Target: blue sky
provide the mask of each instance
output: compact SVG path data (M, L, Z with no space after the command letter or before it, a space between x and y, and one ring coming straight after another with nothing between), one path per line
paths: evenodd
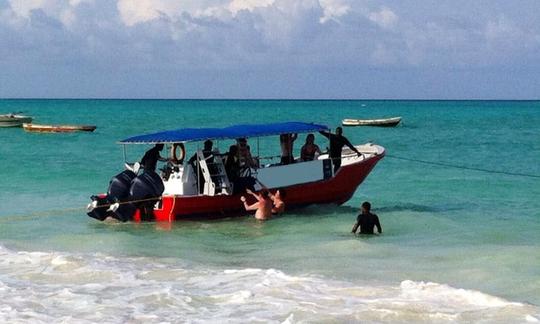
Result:
M484 99L540 99L540 0L445 1L281 0L0 0L0 97L127 98L279 98Z

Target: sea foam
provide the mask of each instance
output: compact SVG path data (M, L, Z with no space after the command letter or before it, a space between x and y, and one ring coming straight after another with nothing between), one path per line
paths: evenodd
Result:
M396 285L374 285L347 282L306 275L290 275L275 269L208 269L186 265L177 260L150 258L116 257L100 254L73 254L61 252L37 252L15 251L0 246L0 289L3 299L0 314L0 322L57 322L80 323L100 322L105 323L121 322L148 323L189 321L194 322L243 322L258 321L286 323L340 321L387 322L442 322L465 321L536 322L539 317L539 307L513 302L477 291L455 288L444 284L406 280Z

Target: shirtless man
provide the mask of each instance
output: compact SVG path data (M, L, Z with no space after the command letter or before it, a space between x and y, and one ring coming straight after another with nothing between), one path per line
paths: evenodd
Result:
M251 205L248 205L245 197L243 196L240 198L244 205L246 211L256 210L255 217L256 219L264 221L270 218L272 214L272 201L269 197L269 193L266 189L257 194L253 193L249 188L246 192L256 198L257 202Z
M282 214L285 210L285 204L283 200L284 197L285 199L286 193L283 189L278 189L274 195L270 193L269 196L273 203L272 214Z
M294 141L297 139L297 134L281 134L280 137L280 144L282 153L281 160L281 164L284 165L294 163L293 148Z

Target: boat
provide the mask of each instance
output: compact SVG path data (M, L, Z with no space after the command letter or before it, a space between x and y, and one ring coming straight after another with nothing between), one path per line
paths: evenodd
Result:
M392 117L394 118L376 119L345 119L342 121L342 125L345 126L366 126L389 127L393 127L398 125L401 121L401 117Z
M24 115L22 115L18 113L12 113L8 114L1 114L0 117L0 127L20 127L25 123L29 123L32 121L32 117Z
M91 196L91 202L87 207L88 216L103 221L109 216L121 221L146 221L169 222L188 219L208 219L242 215L246 214L240 198L245 194L245 185L251 183L256 191L267 189L273 192L278 189L286 191L285 202L288 210L314 204L342 204L349 200L362 182L385 155L385 149L381 146L371 143L354 146L363 154L359 155L348 148L342 151L341 166L335 173L332 160L327 153L321 154L312 161L300 162L284 165L278 163L280 156L261 156L259 150L259 138L294 133L310 133L330 130L326 125L298 122L279 123L252 125L238 125L222 128L186 128L130 137L119 142L124 148L124 169L110 180L107 192ZM139 163L129 163L126 152L129 145L149 145L164 144L169 151L169 161L161 170L160 174L153 171L141 171ZM220 154L219 145L225 144L226 149L231 144L247 138L251 141L253 160L258 162L258 166L244 165L234 181L229 178L224 163L225 154ZM186 145L193 146L207 140L211 140L218 144L211 152L214 161L211 166L207 157L201 149L194 149L196 159L195 163L186 162ZM204 186L199 187L199 181L203 181Z
M23 127L25 131L32 132L48 132L63 133L80 131L93 132L96 128L96 126L90 125L43 125L27 123L23 123Z

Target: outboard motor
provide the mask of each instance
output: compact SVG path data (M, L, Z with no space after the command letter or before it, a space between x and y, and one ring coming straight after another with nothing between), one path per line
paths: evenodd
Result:
M160 176L156 173L151 171L147 171L136 177L132 182L129 192L129 201L135 201L135 202L126 204L120 207L126 207L124 212L120 208L114 213L118 214L120 211L122 218L128 217L131 218L135 210L138 209L141 211L141 220L146 221L154 220L153 207L161 196L164 190L164 185ZM140 202L136 201L148 199L150 200ZM125 213L131 213L130 215Z
M136 175L132 170L126 170L114 176L110 181L109 186L107 193L107 197L112 203L117 202L124 201L129 195L129 190L131 186L131 182L135 179Z
M110 206L112 204L124 202L129 198L129 188L130 190L132 180L137 176L132 170L126 170L113 177L110 181L107 195L93 196L91 197L92 201L88 206L88 216L95 218L102 221L108 216L112 216L121 221L126 221L130 218L118 217L117 213L120 208L122 211L120 215L129 214L130 207L124 207L130 204L120 204L111 210ZM135 210L131 214L132 216Z
M87 207L87 215L100 221L103 221L109 215L108 211L109 205L110 204L108 200L106 195L95 195L91 196L91 202ZM105 206L103 207L98 207L100 206Z

